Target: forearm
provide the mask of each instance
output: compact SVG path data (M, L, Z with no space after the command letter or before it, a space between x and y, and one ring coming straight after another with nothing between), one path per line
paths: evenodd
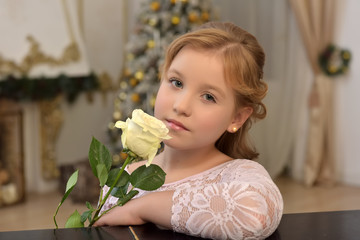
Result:
M136 211L144 222L151 222L155 224L166 228L171 229L171 221L172 211L171 213L173 191L166 191L162 192L156 192L148 194L140 198L133 200L135 201L139 201L137 205L140 207Z

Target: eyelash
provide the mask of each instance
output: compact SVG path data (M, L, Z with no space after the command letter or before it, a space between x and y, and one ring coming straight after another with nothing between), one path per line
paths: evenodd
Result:
M169 81L174 87L178 88L182 88L182 82L179 80L175 78L170 78ZM180 87L175 84L180 83L181 85L181 87Z
M175 88L180 88L182 89L183 87L182 82L179 80L175 78L170 78L169 81ZM212 94L209 93L205 93L203 96L203 98L204 100L216 103L216 99L215 98ZM181 84L181 86L177 86L177 84Z
M203 95L205 100L208 101L210 101L216 103L216 100L214 96L208 93L207 93ZM211 99L206 98L206 97L210 97Z

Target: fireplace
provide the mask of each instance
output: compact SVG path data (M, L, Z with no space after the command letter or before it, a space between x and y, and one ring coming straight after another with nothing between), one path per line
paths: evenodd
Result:
M22 125L22 111L20 106L18 103L4 99L0 99L0 207L6 206L23 201L25 198L24 171L23 148Z

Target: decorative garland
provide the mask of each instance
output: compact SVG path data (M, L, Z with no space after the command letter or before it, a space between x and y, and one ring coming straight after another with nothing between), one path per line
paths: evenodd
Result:
M347 72L351 58L351 54L349 50L341 49L337 48L335 45L331 44L320 54L319 59L319 64L321 69L326 75L331 76L335 76L343 74Z
M100 85L96 75L92 73L87 76L75 77L71 77L64 75L59 75L58 77L52 78L43 77L39 78L26 78L28 77L18 78L18 79L12 76L8 76L5 80L0 80L0 98L5 98L12 99L18 101L33 101L48 100L53 99L60 94L64 94L67 98L68 102L73 103L81 92L90 91L98 89Z

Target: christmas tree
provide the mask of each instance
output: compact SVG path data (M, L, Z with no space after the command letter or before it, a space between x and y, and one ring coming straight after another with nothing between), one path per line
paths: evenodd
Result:
M130 116L133 110L139 108L152 115L157 91L159 86L159 69L162 65L165 52L167 47L176 37L189 31L203 23L215 19L211 4L211 0L146 0L141 3L139 14L136 20L136 26L125 48L126 54L125 63L123 69L123 73L120 80L119 93L114 102L113 122L109 123L109 134L112 141L112 148L114 155L114 163L119 162L123 158L115 154L121 152L120 134L119 130L114 127L115 122L119 120L124 120Z

